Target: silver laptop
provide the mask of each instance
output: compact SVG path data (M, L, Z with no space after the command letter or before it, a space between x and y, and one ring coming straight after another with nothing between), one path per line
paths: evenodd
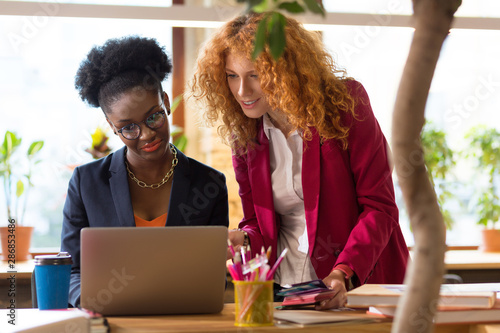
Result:
M81 307L106 315L137 315L218 313L223 309L226 271L227 228L220 226L196 226L192 227L130 227L84 228L81 232Z

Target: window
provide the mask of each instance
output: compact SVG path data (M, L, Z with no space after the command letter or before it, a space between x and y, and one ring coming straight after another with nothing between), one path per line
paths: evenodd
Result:
M500 67L497 62L500 57L500 45L491 42L500 38L500 30L483 30L453 29L444 44L434 77L426 107L426 119L431 121L438 128L446 132L448 145L456 152L467 150L467 145L463 137L473 125L483 124L500 128L500 115L497 109L500 104ZM330 26L325 29L324 40L339 65L347 70L348 74L362 83L368 92L374 112L386 137L390 144L392 112L399 82L409 49L413 32L411 27L386 27L374 25L372 26ZM476 224L476 216L471 212L472 196L475 181L472 164L460 156L454 174L454 192L458 199L450 203L455 223L452 229L447 232L447 244L453 246L479 245L481 227ZM408 245L414 244L401 194L395 178L397 202L400 209L400 222Z
M42 5L32 2L23 2L32 6L19 13L10 6L7 15L0 16L0 30L6 33L0 35L0 84L0 134L12 129L23 138L23 150L32 140L44 140L46 144L41 153L43 163L39 164L33 179L35 187L30 196L30 206L37 207L26 212L25 225L36 225L33 247L59 247L63 205L68 182L74 166L90 161L92 156L84 151L90 144L90 133L99 125L107 126L100 110L88 107L80 99L74 87L74 76L80 63L93 45L98 45L110 38L133 34L157 38L171 56L172 25L212 28L239 11L230 0L218 1L203 0L206 7L181 11L186 17L178 17L176 22L156 18L159 11L155 8L139 12L132 10L134 19L111 19L102 17L120 16L126 6L171 6L170 0L128 0L86 1L72 0ZM443 48L429 96L426 117L448 133L448 144L457 151L465 149L464 134L471 126L479 123L500 126L499 116L496 108L500 103L500 67L496 64L500 56L500 46L493 42L500 38L500 2L484 0L465 0L456 15L461 18L455 22L463 29L453 29ZM362 83L368 92L376 116L389 142L393 107L399 81L407 55L413 31L407 17L412 11L410 2L397 0L355 0L351 1L322 1L328 11L347 15L343 24L360 24L347 26L338 24L336 15L327 19L330 25L322 25L324 40L339 65L347 70L348 74ZM449 245L478 245L480 232L469 206L472 178L471 165L460 161L456 170L458 196L466 205L456 206L455 227L449 232L447 241ZM85 7L90 18L58 17L57 6L61 3L123 5L107 7L104 13L94 6ZM408 245L414 244L400 194L397 191L397 202L401 208L400 220ZM110 132L110 147L116 149L123 144ZM3 191L0 195L0 217L6 217ZM171 80L164 81L164 87L171 98ZM198 45L189 45L189 52L196 52ZM185 58L192 62L195 57L188 53Z

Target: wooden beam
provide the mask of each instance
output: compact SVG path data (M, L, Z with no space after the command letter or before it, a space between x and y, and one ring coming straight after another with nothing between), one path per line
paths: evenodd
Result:
M172 27L172 46L173 62L172 85L172 94L171 99L173 100L178 96L183 94L185 83L185 37L185 28L181 27ZM185 124L184 109L184 102L181 101L172 116L172 124L180 127L184 129ZM184 5L184 0L173 0L173 5Z
M243 11L244 6L219 6L207 7L175 4L169 7L129 6L88 4L75 4L56 2L12 1L0 1L0 15L16 15L36 17L79 17L102 18L133 19L142 19L165 20L175 27L188 27L213 28L218 27ZM412 27L411 15L392 15L380 13L373 14L353 13L338 13L328 12L324 19L315 14L297 15L296 19L305 24L307 28L315 30L323 30L333 25L376 26L403 27ZM451 28L460 29L477 29L500 30L500 18L494 17L456 17Z

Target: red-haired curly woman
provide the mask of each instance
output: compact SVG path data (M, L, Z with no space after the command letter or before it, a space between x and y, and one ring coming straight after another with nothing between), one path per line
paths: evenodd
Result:
M317 34L306 30L295 19L287 18L286 33L286 48L282 57L277 61L273 60L268 49L261 53L255 61L251 60L256 29L263 14L251 14L238 17L224 25L206 44L198 59L197 68L191 87L192 96L203 103L207 120L212 123L223 120L217 131L233 148L233 162L244 214L238 230L231 231L229 238L234 245L240 246L249 241L252 250L271 247L271 265L275 262L279 253L286 247L288 252L275 274L275 283L284 286L315 279L322 279L328 287L337 291L334 297L317 305L318 309L339 307L345 305L347 289L366 283L403 283L408 257L408 251L398 221L398 211L395 201L387 143L371 109L368 97L361 84L347 77L345 72L338 69Z

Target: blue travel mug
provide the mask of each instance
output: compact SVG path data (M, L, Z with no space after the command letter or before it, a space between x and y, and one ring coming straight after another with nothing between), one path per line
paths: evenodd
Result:
M35 280L38 306L40 310L55 309L64 309L68 308L70 278L72 262L71 256L66 252L61 252L56 255L41 255L35 256Z

